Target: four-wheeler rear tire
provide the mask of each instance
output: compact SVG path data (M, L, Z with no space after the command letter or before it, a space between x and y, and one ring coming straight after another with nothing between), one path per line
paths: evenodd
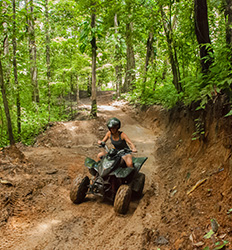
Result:
M126 214L128 210L131 199L131 195L132 191L131 192L131 187L127 185L121 185L118 190L115 197L114 204L114 209L116 213L122 214Z
M89 187L90 181L88 176L86 176L83 178L79 176L75 178L72 183L70 193L70 198L72 202L76 204L81 204L79 203L83 202Z

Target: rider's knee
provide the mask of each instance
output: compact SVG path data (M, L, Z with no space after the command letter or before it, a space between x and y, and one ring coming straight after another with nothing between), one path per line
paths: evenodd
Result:
M99 154L98 152L97 159L99 162L103 157L105 154L104 152L100 152Z
M132 160L130 160L126 162L127 166L133 168L133 164Z

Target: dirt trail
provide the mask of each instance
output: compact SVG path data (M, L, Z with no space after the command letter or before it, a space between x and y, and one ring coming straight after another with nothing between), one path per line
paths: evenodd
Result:
M154 156L157 146L156 142L160 131L155 134L150 130L145 128L130 116L128 112L121 111L125 104L119 101L109 105L105 105L110 99L101 99L99 107L99 118L95 120L64 122L51 127L44 134L39 137L35 146L24 148L24 153L31 163L31 170L26 170L18 177L24 184L22 193L18 187L18 196L25 201L21 207L18 198L14 205L14 216L10 217L0 234L0 249L44 249L48 250L52 249L105 250L113 250L146 249L147 238L151 229L153 234L160 220L160 215L159 211L162 199L162 186L159 182L156 172L158 165ZM146 180L143 198L139 201L131 203L129 211L126 215L116 215L111 204L91 196L87 198L85 202L79 205L73 205L69 198L69 190L72 179L78 174L86 175L84 160L86 156L94 158L99 150L96 145L97 140L102 138L106 131L105 122L112 116L118 117L122 123L122 130L129 136L136 146L138 151L137 156L149 156L142 170L146 175ZM85 109L89 103L84 103ZM11 178L13 182L17 175ZM165 237L160 239L166 241Z

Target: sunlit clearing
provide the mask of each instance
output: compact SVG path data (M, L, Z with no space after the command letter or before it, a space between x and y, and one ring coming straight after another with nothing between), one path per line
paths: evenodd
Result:
M99 105L98 108L99 111L113 111L118 110L118 108L111 106L103 105Z

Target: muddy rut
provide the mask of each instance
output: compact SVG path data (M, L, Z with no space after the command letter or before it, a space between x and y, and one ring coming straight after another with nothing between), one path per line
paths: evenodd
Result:
M142 126L140 122L132 118L123 102L115 102L110 104L100 103L99 108L98 119L92 120L75 121L60 123L50 127L44 134L40 135L34 147L24 147L23 152L31 163L31 170L18 177L30 191L26 194L20 196L28 201L12 218L11 216L1 232L0 249L44 249L48 250L52 249L105 250L113 250L146 249L146 243L149 237L148 228L153 235L160 220L160 208L162 200L162 185L156 173L158 166L155 157L155 152L157 148L157 139L161 131L154 132ZM141 170L146 176L144 195L140 201L132 201L128 213L124 215L116 215L110 202L101 200L89 195L81 205L72 204L69 198L69 190L72 179L79 175L84 175L88 174L84 166L84 160L86 156L94 158L99 151L96 142L103 137L106 131L105 121L114 116L118 117L123 124L121 130L127 134L136 146L138 152L135 156L147 156L148 159ZM84 108L89 108L87 103Z

